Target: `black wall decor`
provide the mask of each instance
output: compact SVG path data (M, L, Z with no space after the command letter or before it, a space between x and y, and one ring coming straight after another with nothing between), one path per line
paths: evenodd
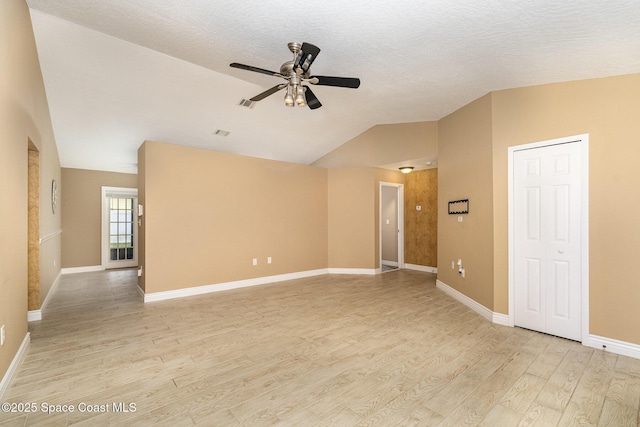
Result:
M467 199L464 199L460 200L452 201L448 202L448 213L451 214L468 214L469 212L469 200Z

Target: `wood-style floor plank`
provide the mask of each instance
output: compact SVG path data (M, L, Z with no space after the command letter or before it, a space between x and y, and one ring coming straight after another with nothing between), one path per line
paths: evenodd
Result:
M436 288L433 274L399 269L379 276L328 275L172 300L144 304L138 295L135 269L64 275L41 320L30 324L31 346L5 398L9 402L74 406L74 413L0 413L0 426L244 426L500 426L637 425L640 412L640 361L590 348L565 340L527 330L494 325ZM79 407L86 405L109 405L109 411L78 411ZM135 410L122 411L132 403Z

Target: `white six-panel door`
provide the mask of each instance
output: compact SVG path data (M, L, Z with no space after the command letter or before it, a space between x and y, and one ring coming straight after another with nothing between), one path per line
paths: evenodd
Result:
M573 142L518 151L514 152L513 167L514 239L515 325L579 341L582 337L581 262L581 148L579 143Z

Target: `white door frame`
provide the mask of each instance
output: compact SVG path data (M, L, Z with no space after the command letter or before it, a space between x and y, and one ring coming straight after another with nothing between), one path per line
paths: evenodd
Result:
M515 236L514 229L515 215L513 198L514 184L514 153L518 151L568 143L579 143L581 148L582 175L581 180L581 277L582 281L581 296L581 315L582 343L587 345L589 334L589 134L581 134L573 136L515 146L508 148L508 263L509 267L508 282L508 294L509 306L508 321L509 326L515 326Z
M379 271L382 271L382 237L383 217L382 213L383 209L382 204L382 187L393 187L397 189L397 201L398 205L397 207L398 233L398 269L402 269L405 268L404 259L404 185L402 184L392 183L380 181L379 186L379 266L380 264Z
M134 216L137 216L138 208L137 204L138 188L113 187L101 186L101 205L102 209L101 216L101 257L103 269L112 268L117 268L117 266L111 266L110 260L109 241L108 237L109 233L109 205L106 203L108 194L115 194L122 196L130 197L134 198ZM138 262L138 239L139 229L137 226L137 222L134 217L134 258L136 266ZM126 265L121 268L131 267L131 265Z

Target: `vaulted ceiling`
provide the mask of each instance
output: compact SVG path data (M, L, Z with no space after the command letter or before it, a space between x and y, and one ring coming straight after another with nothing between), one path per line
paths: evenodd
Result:
M66 167L136 173L137 149L145 139L299 163L308 164L377 124L437 120L492 90L640 72L640 6L636 0L585 1L411 0L333 0L298 2L271 0L259 2L204 0L28 0L61 166ZM232 61L278 71L281 64L292 59L287 42L311 42L322 49L312 67L312 74L359 77L362 85L357 90L316 85L313 90L324 106L316 110L284 107L282 91L263 100L250 109L238 105L242 98L248 99L280 82L276 77L230 68ZM226 138L213 134L219 129L231 132Z

